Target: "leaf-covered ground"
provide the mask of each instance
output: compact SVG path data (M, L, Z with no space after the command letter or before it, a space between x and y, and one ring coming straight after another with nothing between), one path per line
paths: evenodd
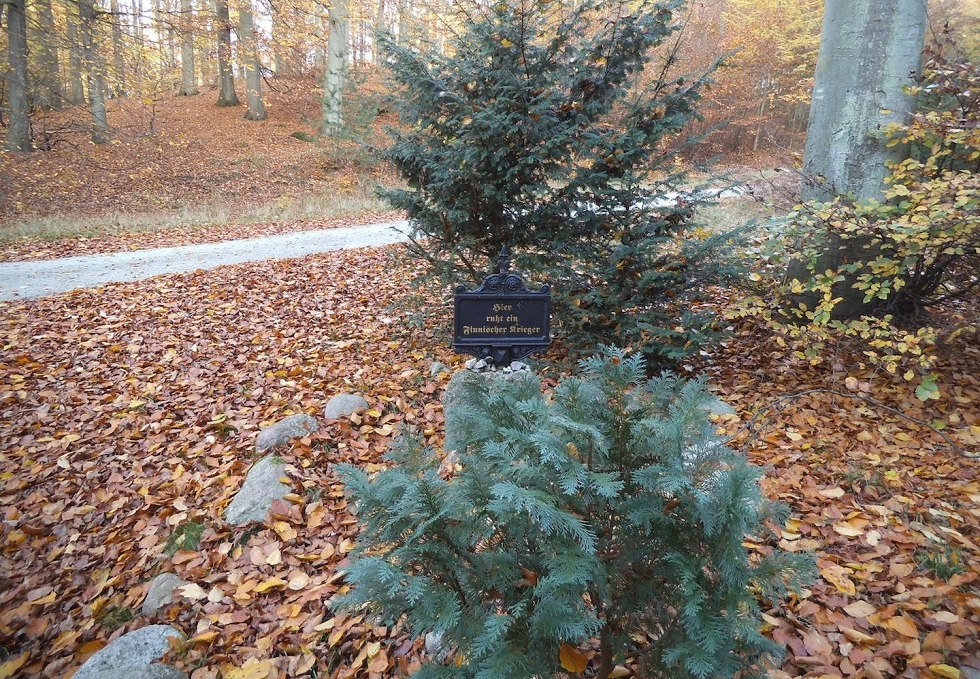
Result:
M415 426L437 445L442 436L441 394L449 377L428 372L434 359L456 368L463 362L446 348L446 308L437 294L429 297L441 312L422 321L406 298L417 293L393 247L223 268L0 306L0 512L0 675L63 677L114 636L156 621L174 624L190 637L171 657L196 679L291 676L398 677L417 666L422 644L362 618L334 618L324 604L345 585L340 571L357 527L328 464L341 460L373 466L401 425ZM943 398L923 405L896 384L852 391L926 423L942 420L951 443L924 427L848 392L821 369L804 367L781 351L757 328L743 327L705 365L719 391L740 413L718 424L739 435L755 462L767 467L766 491L792 505L793 517L784 528L783 547L816 551L821 576L798 598L771 606L766 628L789 652L775 676L952 677L976 664L980 599L977 590L978 461L980 348L963 342L946 348L941 364ZM231 529L220 517L249 469L258 428L296 412L314 414L324 426L319 432L281 450L292 490L261 527ZM197 585L151 620L137 616L150 578L168 570ZM362 393L371 409L348 420L323 422L321 409L332 395L344 391ZM817 389L806 396L781 401L788 394ZM204 528L198 545L192 537L197 524Z
M26 154L0 153L0 224L27 218L66 213L75 216L154 211L181 210L186 206L221 199L233 210L304 193L320 194L338 191L349 178L337 169L349 168L356 145L333 142L328 147L295 138L293 132L311 133L318 114L314 81L295 81L264 93L269 116L265 121L244 121L244 106L216 107L217 90L207 90L196 96L159 95L155 100L126 97L110 100L108 114L114 137L109 144L94 145L89 141L90 121L82 108L46 114L36 124L52 133L53 149Z

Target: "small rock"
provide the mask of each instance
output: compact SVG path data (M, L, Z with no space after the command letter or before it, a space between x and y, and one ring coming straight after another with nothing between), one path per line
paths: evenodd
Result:
M314 417L304 414L298 414L287 417L273 425L265 428L260 431L256 440L256 452L261 453L265 451L287 443L291 439L301 437L316 431L318 427L318 423Z
M476 365L477 359L475 358L470 358L472 359L468 359L465 363L465 368L468 369L474 369L475 365Z
M253 522L259 522L264 520L274 500L280 499L290 491L290 487L278 479L285 473L285 464L279 457L267 456L258 461L251 467L241 488L225 511L225 520L232 525L242 525Z
M424 642L426 653L435 658L437 662L443 662L447 660L452 650L445 638L445 633L442 631L426 633Z
M445 365L438 361L434 361L430 367L430 375L435 376L448 370Z
M172 573L164 573L155 577L151 582L145 599L142 605L141 611L143 615L150 616L154 614L162 607L173 602L173 592L176 588L190 583L188 583Z
M481 371L486 369L488 365L487 361L484 359L479 359L474 366L473 369L477 371Z
M527 364L520 361L513 361L509 366L511 370L515 372L520 371L528 370L530 369Z
M368 403L362 396L344 393L341 393L330 399L324 409L324 417L329 420L348 416L360 410L368 408Z
M186 674L172 667L151 664L165 654L171 647L168 641L170 637L183 638L183 634L169 625L151 625L122 635L91 656L73 675L74 679L105 679L109 677L116 679L186 679Z
M717 396L704 403L703 409L710 414L722 416L731 415L737 415L736 409Z

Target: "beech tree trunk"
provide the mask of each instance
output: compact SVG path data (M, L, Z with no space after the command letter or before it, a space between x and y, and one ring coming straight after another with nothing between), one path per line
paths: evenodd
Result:
M122 40L122 28L121 24L122 20L118 0L111 0L112 26L111 30L113 50L113 85L112 90L115 96L123 96L126 92L126 81L125 64Z
M50 0L37 0L38 21L40 32L38 43L38 65L40 72L40 86L38 90L38 99L40 105L50 109L62 108L63 96L60 75L58 52L54 19Z
M842 193L862 202L883 197L884 180L890 171L886 163L902 161L909 149L898 146L888 148L882 131L889 123L905 121L914 110L915 98L903 90L914 83L920 68L927 18L924 0L826 0L804 158L804 199L824 201ZM868 261L876 256L866 240L856 238L842 239L831 232L815 270L837 270L846 263ZM855 276L844 274L844 279L833 286L833 297L841 299L832 310L833 319L848 320L878 313L877 301L863 302L864 293L854 288ZM802 261L791 262L787 277L804 281L811 276ZM799 297L812 310L819 300L816 293Z
M87 79L89 104L92 120L92 132L91 136L93 143L100 144L109 142L109 130L106 107L105 63L101 53L96 49L95 40L95 25L97 13L93 0L79 0L78 4L80 16L80 29L83 51L83 58Z
M13 0L7 3L8 71L6 77L6 107L9 118L6 139L6 148L11 151L27 152L32 150L28 104L27 26L25 0Z
M410 0L398 0L398 45L406 45L410 38L410 25L411 5Z
M860 200L881 197L884 179L889 172L885 162L901 160L908 149L887 147L881 133L887 124L905 121L914 108L915 98L902 89L912 84L920 69L927 17L924 0L826 0L804 158L804 174L816 181L809 182L803 197L810 199L825 199L834 194L849 194Z
M85 97L82 73L82 44L79 36L77 15L72 12L71 7L66 11L67 21L67 34L69 46L69 79L68 100L72 105L79 106L85 104Z
M342 93L344 82L344 71L346 63L348 48L349 21L347 0L333 0L329 10L329 33L327 51L327 62L324 80L324 93L322 103L320 134L330 136L337 134L343 126L342 105Z
M245 74L247 111L244 117L248 120L265 120L267 115L261 95L261 67L253 23L251 0L244 0L239 8L239 29L240 59Z
M198 94L198 90L195 69L195 63L193 21L193 8L191 0L180 0L181 28L181 85L178 94L184 96L192 96Z
M240 103L235 91L233 75L231 65L231 27L227 0L215 0L215 9L217 20L219 84L219 98L217 102L217 106L236 106Z

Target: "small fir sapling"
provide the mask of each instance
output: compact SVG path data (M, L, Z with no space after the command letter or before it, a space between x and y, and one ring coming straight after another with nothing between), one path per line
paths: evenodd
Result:
M415 677L512 678L549 677L585 658L576 647L593 639L598 645L593 676L605 678L627 655L639 658L652 676L699 677L765 676L765 664L780 648L760 633L760 599L776 601L809 574L809 558L768 547L751 554L742 543L747 534L764 543L770 527L781 525L786 511L763 498L757 485L762 472L716 437L705 407L712 398L702 381L685 382L671 375L646 380L643 358L606 348L601 355L582 362L582 377L564 379L547 399L536 378L471 384L464 400L446 415L464 436L451 474L433 451L408 435L386 456L392 466L371 476L351 465L337 466L364 528L346 574L352 590L331 604L341 610L365 610L389 625L401 620L412 635L441 634L452 652L431 659Z
M477 284L504 244L514 249L516 266L552 286L557 328L574 353L587 355L602 343L634 347L655 364L669 364L695 351L715 336L711 314L691 310L714 284L736 280L738 269L731 257L733 233L699 237L687 229L699 200L696 191L677 201L684 179L675 161L685 130L694 119L710 74L674 74L677 15L685 3L680 0L525 2L503 0L482 4L455 3L450 10L459 26L449 50L426 50L389 37L381 42L394 83L402 126L392 131L393 143L383 154L405 181L405 186L381 192L392 206L407 213L412 231L408 249L446 282Z

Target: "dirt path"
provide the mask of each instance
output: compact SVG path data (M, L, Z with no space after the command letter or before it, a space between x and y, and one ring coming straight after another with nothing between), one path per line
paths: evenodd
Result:
M246 262L293 258L327 251L372 246L404 241L407 222L397 221L358 226L282 234L258 238L99 255L82 256L40 261L0 263L0 300L27 299L58 294L79 288L92 287L112 282L134 281L162 274L184 272Z

